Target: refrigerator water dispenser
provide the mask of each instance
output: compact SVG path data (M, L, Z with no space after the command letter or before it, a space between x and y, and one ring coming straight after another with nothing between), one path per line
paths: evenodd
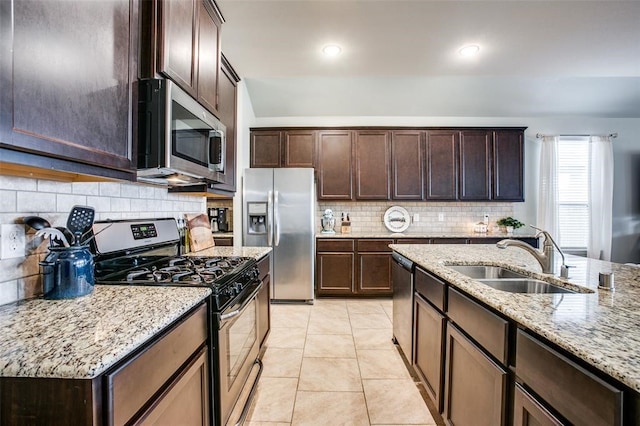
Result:
M247 202L248 220L248 225L247 229L249 234L266 234L267 230L267 202Z

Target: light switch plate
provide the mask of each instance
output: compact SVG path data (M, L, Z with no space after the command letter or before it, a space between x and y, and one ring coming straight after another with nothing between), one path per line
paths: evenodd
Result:
M0 259L20 258L25 256L25 232L24 225L16 224L2 224L0 227Z

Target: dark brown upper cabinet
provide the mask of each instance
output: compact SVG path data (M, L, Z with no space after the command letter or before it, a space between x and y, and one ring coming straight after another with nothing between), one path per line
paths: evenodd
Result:
M137 76L138 36L138 1L116 0L108 2L71 1L65 3L41 1L0 1L0 124L0 161L24 167L31 166L49 173L53 170L81 174L129 180L135 180L135 159L132 147L133 107L136 102L134 86Z
M352 131L348 130L323 130L318 132L317 157L317 176L318 180L317 189L317 196L319 200L353 200L353 187L352 183L353 169L353 140Z
M296 167L301 168L310 167L314 167L317 131L295 130L280 131L266 130L253 130L251 134L250 157L250 167L260 168L263 167L271 167L275 168L284 167Z
M524 171L524 130L498 130L494 132L493 141L493 194L492 199L499 201L524 201L524 183L523 179Z
M307 168L314 167L315 148L317 135L317 131L307 131L302 130L298 131L284 131L282 152L283 154L282 167L290 167Z
M459 130L437 130L427 132L425 148L426 174L426 190L425 199L430 200L456 200L458 197L458 181L457 177L458 173Z
M364 130L355 132L355 177L356 191L355 198L358 200L390 200L390 162L391 152L390 135L388 131L370 131Z
M424 192L424 180L423 141L425 132L421 131L407 130L399 130L391 132L392 192L392 199L397 200L422 200Z
M281 166L281 146L282 132L275 130L273 131L270 130L266 131L251 131L250 148L250 167L255 168L276 168Z
M459 175L459 200L487 200L491 198L491 155L493 132L489 131L475 131L471 130L460 132L460 149L459 158L460 162Z
M220 38L221 26L223 21L220 13L211 0L184 0L180 1L162 0L157 3L158 27L158 72L165 75L171 79L213 113L217 115L218 109L218 92L220 61ZM145 10L149 10L153 16L153 8L148 6Z
M218 89L219 97L219 118L226 128L226 144L225 167L224 173L219 173L221 180L221 184L215 184L214 189L224 191L228 191L232 193L236 191L236 175L237 121L237 84L240 79L233 68L222 55L222 65Z

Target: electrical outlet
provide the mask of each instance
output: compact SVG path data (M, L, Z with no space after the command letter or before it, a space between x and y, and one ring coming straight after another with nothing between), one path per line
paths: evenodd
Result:
M420 221L420 217L419 213L414 213L413 216L413 222L416 223Z
M0 227L0 259L6 259L24 257L25 255L25 230L23 225L17 224L2 224Z
M440 213L442 212L438 213L438 221L442 222L443 220L444 222L444 213Z

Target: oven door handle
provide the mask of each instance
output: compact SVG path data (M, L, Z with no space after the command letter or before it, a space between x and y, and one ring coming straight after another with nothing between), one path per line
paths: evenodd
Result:
M260 283L256 288L256 289L252 291L250 295L243 300L239 308L224 314L220 314L220 322L225 321L240 315L250 301L254 299L258 292L262 289L263 285L261 281ZM222 328L222 323L219 327Z

